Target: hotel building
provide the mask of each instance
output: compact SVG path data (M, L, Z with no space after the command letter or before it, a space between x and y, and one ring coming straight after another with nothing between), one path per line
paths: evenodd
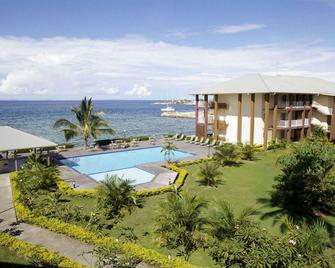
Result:
M271 76L257 74L253 75L247 75L227 81L211 88L194 92L196 103L196 136L205 136L212 134L215 139L235 143L263 144L265 148L270 141L283 140L298 140L310 135L315 125L320 125L326 130L331 140L335 139L335 83L317 78L281 75Z

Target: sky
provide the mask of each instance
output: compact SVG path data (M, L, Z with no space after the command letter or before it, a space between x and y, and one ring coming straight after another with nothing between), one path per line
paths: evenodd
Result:
M210 86L244 74L259 73L272 75L281 74L312 76L335 81L335 0L255 0L251 1L231 0L189 0L122 0L118 1L80 0L0 0L0 99L38 99L57 100L79 99L86 95L98 99L160 99L191 98L192 91Z

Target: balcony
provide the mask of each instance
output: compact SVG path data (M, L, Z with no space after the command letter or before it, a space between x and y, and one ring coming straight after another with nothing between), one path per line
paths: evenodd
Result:
M308 101L290 101L292 102L288 101L279 101L278 104L278 108L291 108L289 107L296 108L304 108L305 106L309 106L312 104Z
M309 126L309 120L307 119L304 120L304 125L302 119L294 119L296 120L291 120L291 126L292 128L307 127ZM279 128L288 128L290 127L289 122L289 120L279 120L277 126Z

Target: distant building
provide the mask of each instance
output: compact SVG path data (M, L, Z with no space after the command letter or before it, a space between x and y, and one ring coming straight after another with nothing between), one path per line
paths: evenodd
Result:
M227 81L208 89L198 90L194 93L196 101L196 136L206 136L211 133L218 140L223 140L233 143L246 143L267 145L269 141L280 140L298 140L310 135L315 125L320 125L327 131L330 139L335 139L335 83L317 78L281 75L271 76L257 74L253 75L247 75Z

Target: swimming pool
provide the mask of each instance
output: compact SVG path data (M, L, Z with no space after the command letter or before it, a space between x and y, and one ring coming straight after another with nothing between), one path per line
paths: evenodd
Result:
M62 163L81 173L88 175L98 181L102 180L108 175L117 175L126 179L129 179L133 185L134 185L151 181L155 175L138 168L135 166L148 163L165 161L164 155L161 151L162 147L153 147L151 148L137 149L118 152L105 153L83 156L73 157L61 160ZM191 154L176 150L170 159L177 159L191 156Z

